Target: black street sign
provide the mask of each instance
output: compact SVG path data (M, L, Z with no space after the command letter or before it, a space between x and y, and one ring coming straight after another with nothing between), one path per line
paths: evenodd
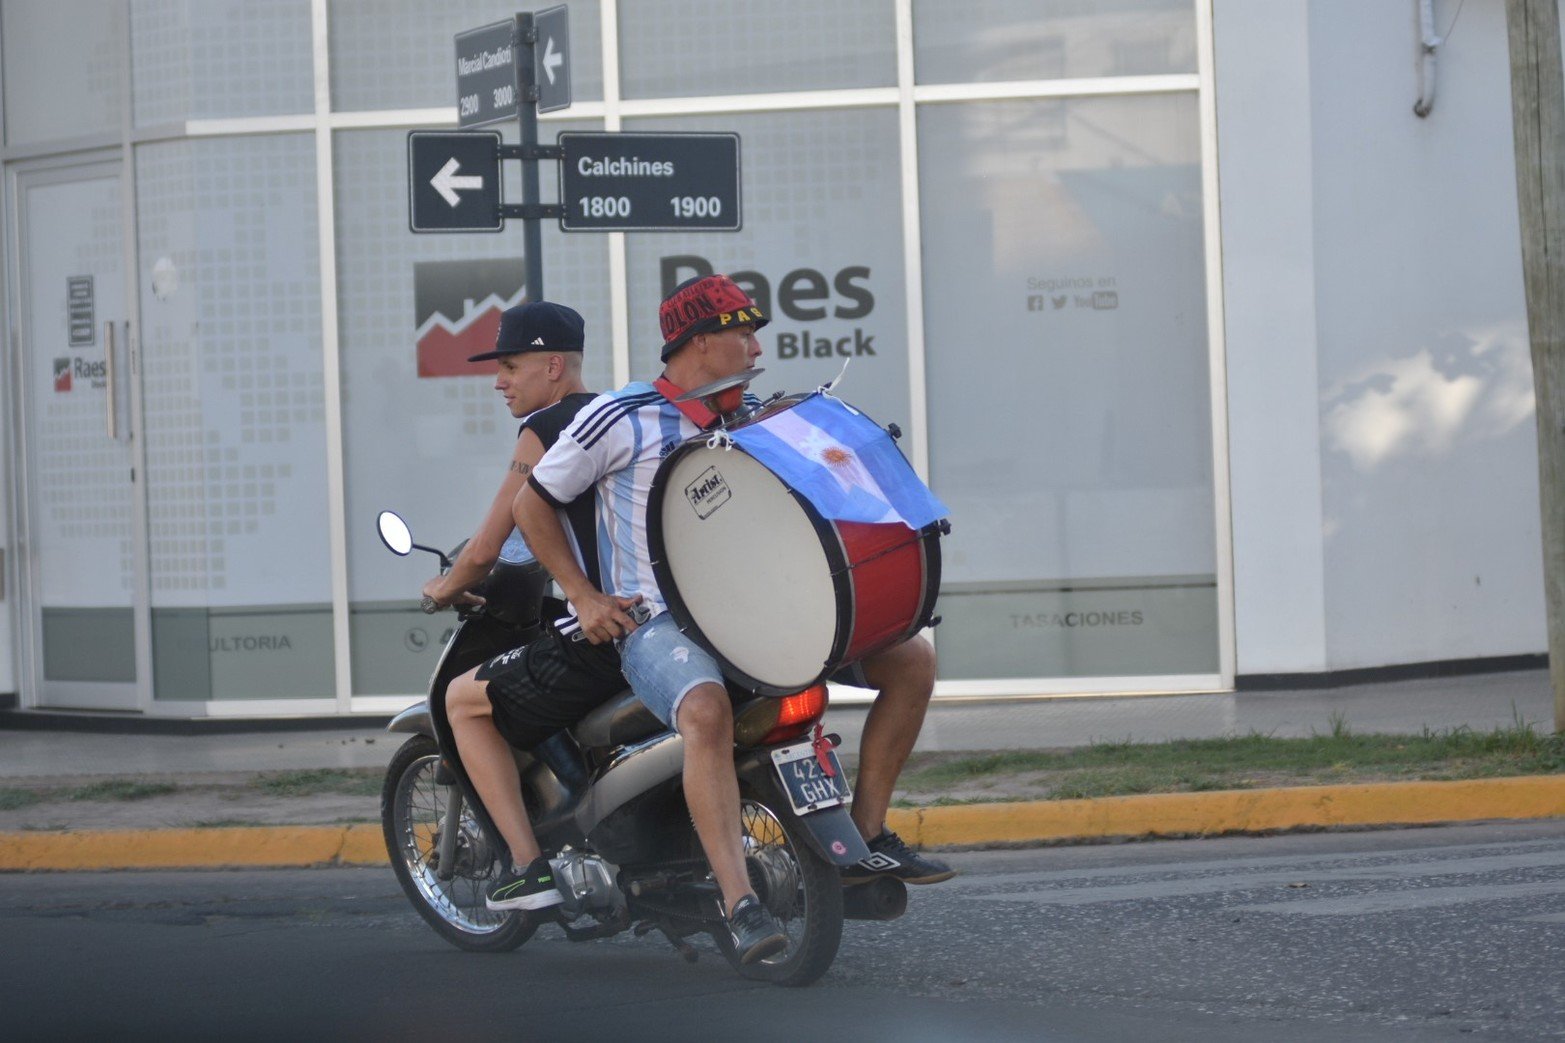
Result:
M541 113L567 108L572 103L568 8L564 4L536 12L533 18L538 40L534 46L535 80L538 90L537 111Z
M736 231L742 226L739 135L731 133L651 133L565 132L557 135L563 154L560 169L561 228L565 231Z
M515 60L512 43L514 19L506 20L456 34L455 42L459 126L465 128L479 126L517 117L521 100L518 96Z
M443 132L413 131L408 134L409 177L409 222L412 232L499 232L504 224L501 215L502 193L499 159L501 136L498 132Z

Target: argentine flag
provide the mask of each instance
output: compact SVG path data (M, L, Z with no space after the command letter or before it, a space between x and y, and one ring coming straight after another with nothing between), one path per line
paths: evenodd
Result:
M803 496L828 520L874 523L901 522L916 530L948 516L948 509L918 477L886 431L870 419L836 399L817 392L758 424L744 425L728 432L732 440Z

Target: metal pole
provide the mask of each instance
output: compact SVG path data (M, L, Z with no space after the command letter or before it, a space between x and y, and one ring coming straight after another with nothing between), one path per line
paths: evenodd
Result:
M537 33L532 12L518 12L515 17L513 32L513 66L516 71L520 140L524 155L522 159L522 205L531 212L541 203L538 166L536 155L528 155L538 144L537 92L534 53ZM541 217L533 215L524 217L525 298L529 301L544 300L541 236Z

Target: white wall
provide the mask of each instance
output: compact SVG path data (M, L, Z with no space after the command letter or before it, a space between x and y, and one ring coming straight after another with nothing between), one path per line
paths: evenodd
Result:
M1468 3L1439 56L1437 100L1427 120L1410 113L1417 94L1415 4L1364 4L1349 0L1318 0L1310 5L1317 286L1329 659L1332 668L1542 651L1544 645L1536 443L1520 256L1504 9L1500 3ZM1435 23L1443 31L1457 4L1438 2Z
M1544 633L1535 434L1516 207L1503 4L1469 2L1439 55L1436 102L1427 120L1411 113L1418 92L1416 3L1323 0L1288 7L1219 0L1215 12L1234 504L1238 673L1245 674L1358 667L1543 651ZM1444 32L1457 8L1454 0L1436 0L1436 28Z

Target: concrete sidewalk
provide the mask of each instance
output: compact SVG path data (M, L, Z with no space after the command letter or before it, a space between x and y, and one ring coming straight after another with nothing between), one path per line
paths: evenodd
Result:
M1552 695L1547 671L1540 669L1311 689L1216 694L1120 697L1057 697L1023 700L940 701L930 708L917 748L921 751L947 751L1075 747L1098 741L1158 741L1261 733L1278 737L1302 737L1329 731L1334 713L1359 733L1408 733L1464 727L1486 730L1524 720L1544 731L1552 730ZM208 773L385 766L401 737L387 734L379 722L285 731L258 721L252 731L205 734L132 734L85 731L75 727L52 730L10 730L0 713L0 780L51 776ZM848 750L856 749L867 706L834 704L827 713L827 728L842 734Z
M215 734L125 734L77 730L10 730L0 721L0 789L78 785L102 776L175 782L180 794L148 800L47 805L0 812L0 869L43 869L384 863L376 796L331 794L296 798L269 797L250 787L258 773L317 768L383 768L405 737L386 733L378 721L294 731L257 721L253 730ZM1552 695L1545 669L1314 689L1205 695L944 702L931 708L918 748L925 751L1056 748L1106 741L1157 741L1260 733L1289 738L1329 731L1336 719L1358 733L1409 733L1465 727L1483 731L1524 721L1552 731ZM943 807L894 811L892 825L912 843L952 846L1143 836L1565 816L1565 776L1461 783L1406 783ZM855 752L867 708L836 705L826 721Z

